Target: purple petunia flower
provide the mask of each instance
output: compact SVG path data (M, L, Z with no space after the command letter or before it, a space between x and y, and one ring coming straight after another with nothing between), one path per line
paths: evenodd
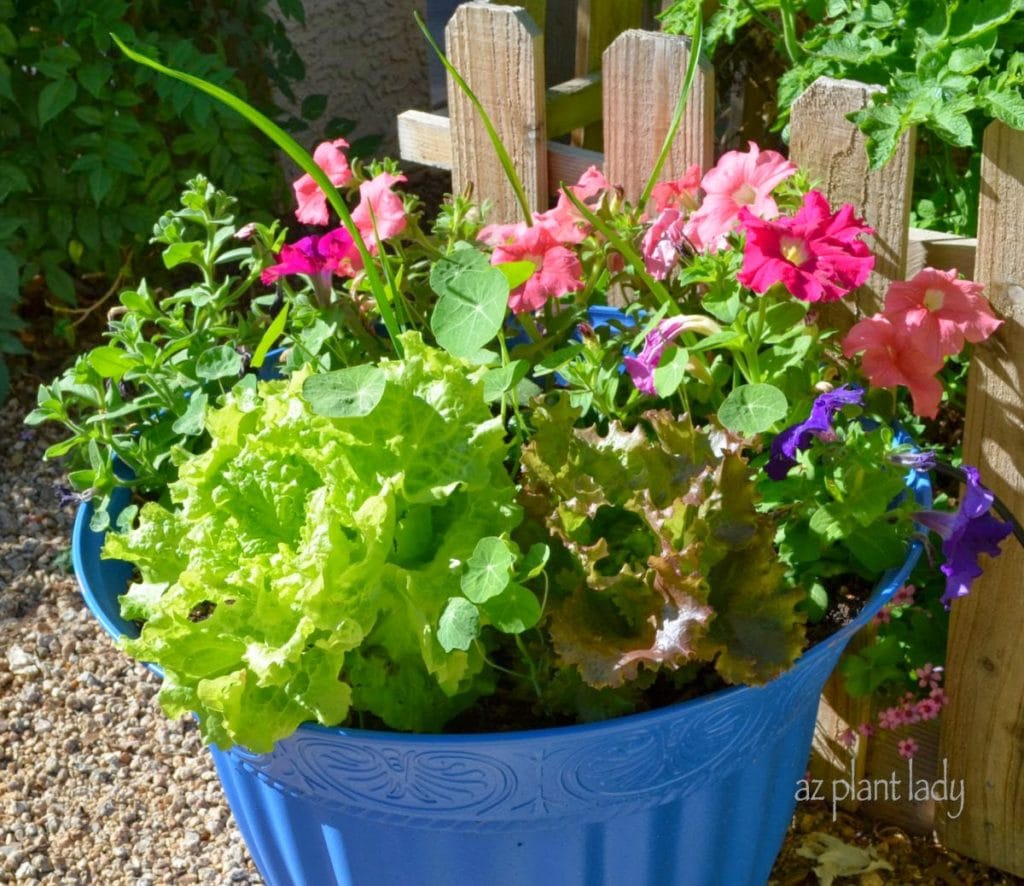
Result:
M767 475L774 480L782 480L796 463L796 451L808 449L813 438L830 439L834 434L832 423L836 413L846 405L863 405L864 389L850 385L844 385L816 398L807 419L784 430L772 441L770 458L765 468Z
M640 354L636 356L628 355L623 358L623 365L630 375L635 387L641 392L652 396L656 394L654 379L654 373L661 361L664 349L685 331L694 331L704 335L710 335L720 332L720 327L713 321L701 315L678 315L662 319L646 337Z
M966 489L957 512L953 514L929 510L916 514L914 519L943 538L942 549L946 562L940 567L946 578L946 590L941 599L947 610L954 599L968 595L974 580L981 575L982 570L978 563L978 556L983 553L993 557L1000 553L1000 544L1012 531L1012 526L989 513L995 500L993 494L981 484L978 469L964 465L963 470L966 480Z

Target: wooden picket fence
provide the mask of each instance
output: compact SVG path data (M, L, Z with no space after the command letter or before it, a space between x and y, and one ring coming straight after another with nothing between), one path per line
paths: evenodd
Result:
M845 321L878 308L890 281L904 279L924 266L957 269L981 283L1005 323L991 340L976 348L970 374L963 456L1018 516L1024 514L1024 239L1024 134L993 122L984 136L978 240L908 229L915 136L907 133L887 167L869 171L862 136L845 116L863 106L877 87L821 78L798 100L792 111L790 156L818 182L833 204L852 202L875 230L876 267ZM668 128L690 54L688 39L632 29L615 36L594 18L579 42L588 53L577 79L545 89L542 33L523 8L473 1L459 7L446 29L448 55L486 108L514 162L533 208L545 210L562 182L571 183L592 163L636 200L654 163ZM887 813L912 826L934 826L946 847L1018 875L1024 875L1024 585L1024 551L1010 539L968 598L956 602L952 615L945 684L951 700L938 724L923 725L916 733L924 748L914 777L964 785L964 804L898 804ZM474 195L492 200L494 220L515 220L520 212L481 122L466 97L449 81L447 117L409 110L398 117L402 158L451 170L456 193L472 186ZM714 164L714 75L703 60L662 178L677 178L695 161L705 170ZM816 774L828 778L849 770L849 753L836 754L838 733L871 715L866 702L848 699L835 679L823 698L816 739ZM874 739L857 746L858 775L883 778L906 769L890 742ZM579 146L579 132L593 129L603 119L603 154ZM549 140L575 131L577 146ZM608 0L580 0L585 11ZM630 26L629 14L618 16L616 27Z

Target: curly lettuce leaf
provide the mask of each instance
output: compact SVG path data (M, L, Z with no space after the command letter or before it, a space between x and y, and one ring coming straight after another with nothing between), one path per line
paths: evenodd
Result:
M782 590L783 570L775 565L774 528L758 511L755 481L736 440L724 431L708 432L666 412L648 412L631 431L612 421L606 430L574 427L581 416L563 396L537 409L534 418L537 433L523 452L523 500L533 519L540 520L571 565L562 567L561 578L568 591L552 602L548 628L561 665L575 667L585 682L595 688L618 688L637 677L640 667L676 669L698 661L713 661L724 678L734 682L765 682L783 659L791 661L803 645L803 618L794 608L802 593ZM747 563L759 567L748 577L743 570Z
M237 743L262 753L305 721L338 724L354 709L374 714L396 729L434 730L490 686L480 650L446 652L437 640L437 624L450 598L461 596L461 569L482 537L507 535L522 518L506 468L503 430L486 405L479 371L410 335L403 336L405 358L379 364L387 382L379 404L364 416L318 416L302 396L305 373L228 395L226 406L209 414L210 448L180 463L178 480L171 488L173 511L151 504L142 509L137 526L122 536L110 535L104 554L136 562L142 579L124 598L125 612L146 618L140 637L124 642L131 655L158 664L166 673L160 699L169 716L195 711L205 738L223 748Z

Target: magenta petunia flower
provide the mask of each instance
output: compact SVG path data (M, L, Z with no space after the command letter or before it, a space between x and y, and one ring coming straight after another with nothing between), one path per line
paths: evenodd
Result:
M886 295L883 313L896 324L902 324L912 336L917 348L938 357L957 354L963 349L965 341L977 343L989 337L1003 322L996 317L982 294L983 284L958 279L956 270L944 271L925 267L909 281L892 282Z
M393 185L407 180L405 176L382 172L371 180L360 184L360 203L352 210L351 217L371 252L376 253L378 249L377 235L383 241L399 234L406 227L407 221L402 197L391 190Z
M874 257L859 235L873 233L872 229L854 215L852 205L845 205L833 215L826 199L819 191L810 191L804 197L803 207L793 217L769 221L761 219L745 207L739 211L739 220L747 235L742 269L737 276L739 283L761 294L779 282L796 298L811 303L836 301L866 281L874 265Z
M679 315L662 319L646 337L640 354L636 356L626 355L622 361L637 390L649 395L655 395L654 371L659 365L665 348L676 338L685 331L696 331L706 335L714 334L720 331L720 327L707 317L700 315Z
M851 328L842 342L843 352L848 358L863 350L862 368L873 386L884 388L904 386L911 392L914 414L931 419L937 415L943 388L936 375L942 366L942 359L919 349L908 336L905 327L894 325L885 315L877 314L860 321Z
M323 235L305 237L291 244L284 244L278 256L278 263L262 270L261 281L269 285L281 277L297 274L308 275L319 293L329 289L332 275L353 276L362 266L361 260L352 238L344 228L337 228Z
M560 244L546 228L537 225L528 226L521 222L492 252L491 263L496 265L507 262L531 261L536 269L528 280L510 292L509 307L515 313L531 312L541 309L549 300L583 288L582 266L576 254Z
M326 196L310 174L305 174L294 182L293 187L298 205L295 217L304 224L325 225L329 222L329 215ZM342 149L350 145L343 139L339 138L330 142L322 142L314 151L313 158L317 165L324 171L331 183L338 187L344 186L351 180L352 174L347 158Z
M965 490L956 514L929 510L916 514L914 519L943 538L942 551L946 562L940 567L946 578L946 589L941 599L948 609L953 600L969 594L972 583L983 572L978 562L980 555L999 556L1000 544L1012 531L1012 526L993 515L991 511L994 501L994 495L981 484L978 469L966 465L962 469L966 479Z
M762 151L751 141L747 152L731 151L723 154L716 165L704 175L700 185L706 194L699 208L692 214L686 227L686 235L698 249L716 250L723 245L725 235L736 227L740 211L745 208L756 217L771 218L778 214L778 207L771 195L773 188L796 172L796 166L774 151Z
M864 389L850 385L844 385L830 392L822 394L815 399L808 418L783 430L772 441L770 458L765 467L766 472L772 480L782 480L797 463L796 451L808 449L813 438L829 439L834 437L832 422L837 412L847 405L863 405Z

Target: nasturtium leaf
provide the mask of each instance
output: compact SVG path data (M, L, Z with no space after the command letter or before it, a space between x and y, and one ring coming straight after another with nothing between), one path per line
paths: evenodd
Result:
M441 615L438 625L437 640L447 653L457 649L467 651L480 632L480 613L476 606L467 599L460 597L452 597Z
M550 556L550 549L546 544L535 543L529 549L519 566L518 575L524 581L538 576L544 569Z
M227 345L220 345L204 351L199 357L196 364L196 373L203 380L214 380L230 377L238 377L242 370L242 359L240 354L233 348Z
M686 349L671 346L666 351L654 372L654 384L657 395L664 398L673 396L685 378L689 355Z
M503 634L519 634L533 627L540 620L541 608L536 595L522 585L513 583L503 593L486 601L481 608L489 623Z
M185 413L174 422L172 429L175 433L191 436L201 434L205 426L205 414L208 401L207 395L203 392L196 392L190 399Z
M515 262L506 262L495 265L496 268L503 273L506 278L510 290L514 290L519 286L524 283L532 276L536 269L535 263L528 261L519 261Z
M481 603L502 593L509 584L515 562L515 556L506 541L496 537L486 537L479 541L466 564L466 569L461 580L461 588L466 597L474 603Z
M439 298L432 314L430 324L438 343L454 356L464 357L474 353L489 343L499 332L507 310L509 286L504 273L490 265L487 255L474 249L458 249L450 255L436 262L431 270L430 285Z
M774 424L786 417L788 410L788 403L782 391L772 385L758 383L739 386L732 391L719 409L718 416L722 424L729 430L745 436L752 436L770 429Z
M384 395L387 382L385 375L377 366L362 365L311 376L304 381L301 393L315 414L334 418L366 416L372 413Z
M492 402L499 399L508 392L514 389L525 376L529 369L529 363L524 360L515 360L506 365L489 370L483 377L484 391L484 397L487 402Z

